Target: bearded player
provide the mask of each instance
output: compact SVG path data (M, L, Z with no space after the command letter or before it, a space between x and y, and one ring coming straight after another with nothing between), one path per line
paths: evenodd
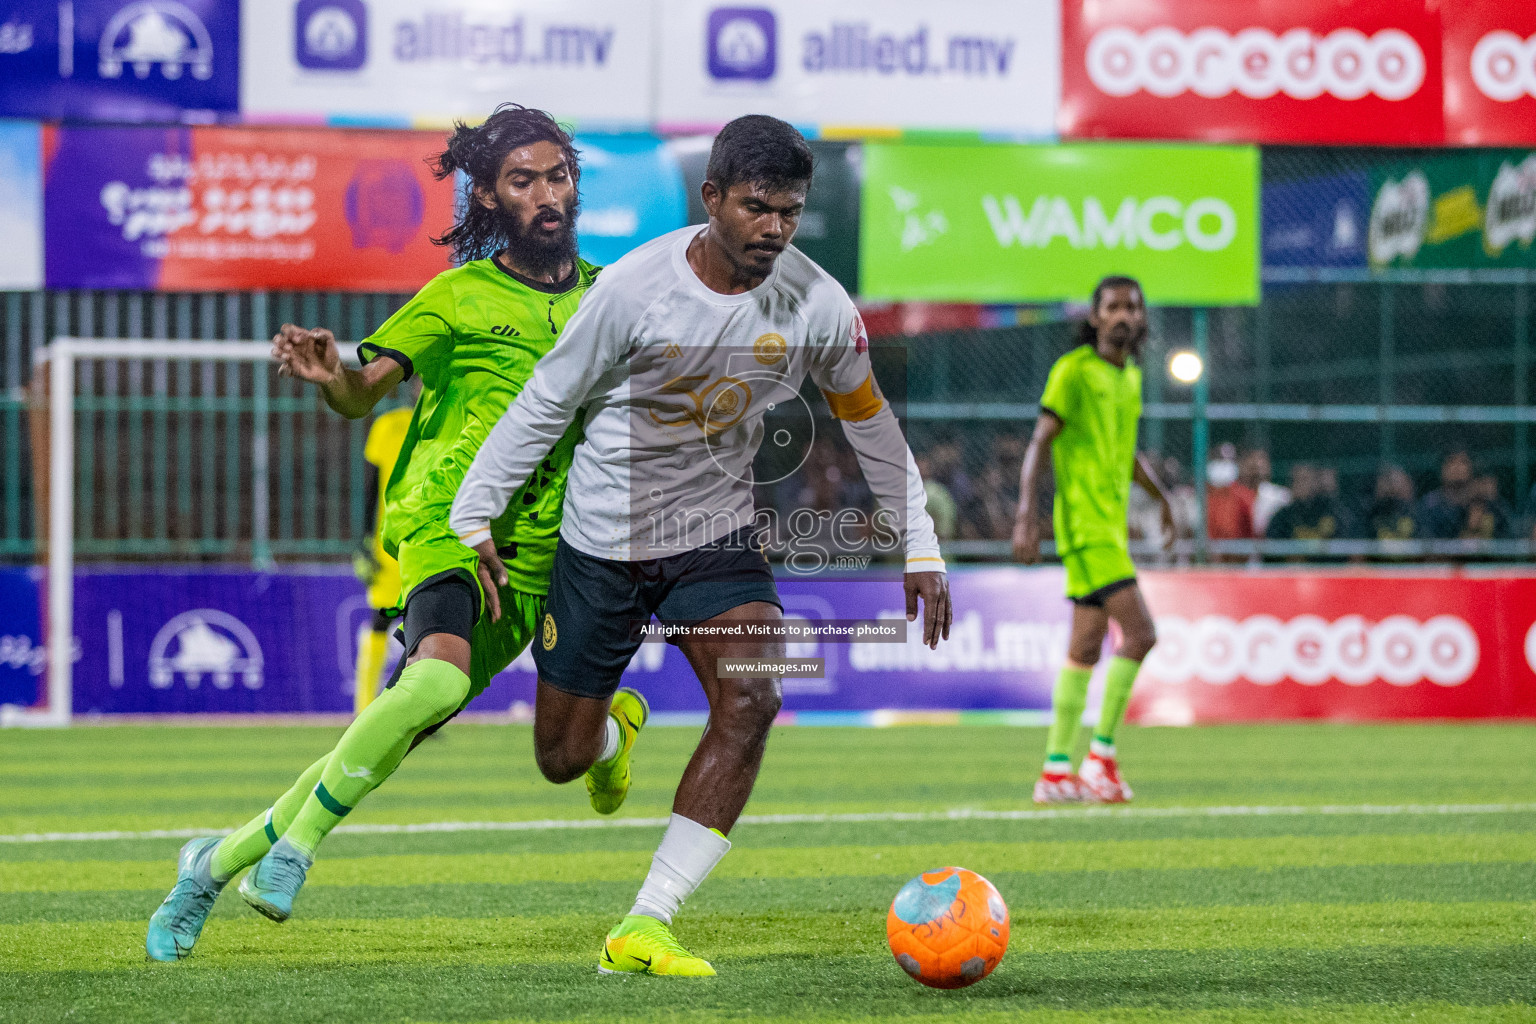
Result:
M1066 571L1067 595L1074 606L1068 656L1055 685L1046 761L1033 793L1036 803L1127 802L1133 795L1118 770L1115 741L1140 665L1155 644L1154 624L1140 591L1128 547L1129 488L1134 480L1160 504L1166 542L1173 541L1174 518L1167 498L1152 469L1136 450L1142 375L1136 361L1147 332L1147 313L1139 282L1127 277L1106 277L1094 290L1088 320L1080 326L1079 344L1052 366L1041 401L1041 411L1021 467L1021 498L1013 535L1014 559L1032 565L1040 555L1040 517L1036 506L1040 477L1048 460L1054 461L1056 487L1053 520L1057 550ZM1112 619L1120 629L1121 642L1107 669L1104 698L1096 730L1080 773L1072 770L1072 756L1085 706L1088 686Z
M539 644L535 744L540 769L554 782L570 781L588 771L603 754L609 701L653 614L665 624L697 624L676 641L694 669L710 705L708 725L678 787L670 822L630 913L607 935L597 966L605 973L712 976L714 967L679 944L669 928L674 914L730 848L728 835L750 794L781 699L779 678L760 670L742 676L723 673L722 659L783 660L783 637L764 640L746 626L782 621L776 582L754 536L751 463L763 436L763 415L778 402L795 401L807 373L821 389L883 507L906 526L906 618L914 621L922 598L924 643L935 647L951 622L947 581L918 472L893 413L875 384L860 316L841 286L791 245L814 170L808 144L792 126L768 116L749 116L730 122L715 139L701 192L709 224L675 231L638 248L607 269L534 377L479 451L452 507L451 526L478 559L489 591L506 576L490 526L581 412L586 439L578 446Z
M178 883L150 922L146 948L153 959L174 960L188 955L219 892L236 873L255 863L239 888L249 905L275 921L286 920L322 840L366 795L385 781L416 742L456 714L525 648L542 615L575 431L550 439L507 510L488 525L487 537L503 568L497 592L481 593L476 558L447 528L447 512L460 481L484 438L524 386L594 281L598 270L575 255L579 166L570 135L544 112L505 104L476 129L458 124L436 166L439 179L462 171L468 178L462 217L438 243L451 246L460 266L437 276L359 347L361 370L343 368L331 331L284 326L273 345L282 373L313 382L332 409L351 418L364 417L396 384L418 375L424 384L385 492L383 549L398 560L404 604L404 656L390 685L360 713L333 750L315 762L276 803L225 839L194 839L181 850ZM643 702L628 709L643 720Z

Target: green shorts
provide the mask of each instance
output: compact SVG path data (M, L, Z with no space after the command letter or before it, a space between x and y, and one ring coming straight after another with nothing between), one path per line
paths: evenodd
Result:
M498 590L502 616L498 621L492 621L477 578L477 555L448 531L429 527L418 531L400 543L398 556L406 624L411 624L410 598L415 592L447 576L460 576L470 583L477 598L477 615L470 639L471 653L470 687L466 705L486 689L492 680L523 652L537 632L544 612L545 596L505 587Z
M1089 596L1104 588L1135 579L1136 569L1127 548L1115 544L1082 548L1060 553L1067 577L1066 596L1075 601Z

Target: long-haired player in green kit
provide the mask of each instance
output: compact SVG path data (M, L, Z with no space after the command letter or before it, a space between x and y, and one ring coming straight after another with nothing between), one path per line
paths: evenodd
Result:
M1119 774L1114 740L1141 663L1155 644L1154 625L1138 586L1128 544L1129 495L1133 480L1160 503L1166 543L1174 538L1174 520L1170 504L1153 471L1136 450L1142 375L1137 360L1148 329L1144 295L1136 279L1106 276L1094 290L1088 319L1080 327L1079 344L1053 364L1041 400L1041 411L1021 467L1021 498L1013 535L1013 558L1030 565L1039 559L1041 518L1037 509L1038 480L1048 459L1054 462L1056 490L1052 517L1058 554L1066 570L1067 596L1074 604L1068 658L1053 691L1053 716L1044 768L1033 792L1036 803L1126 802L1133 794ZM1102 708L1091 746L1080 773L1073 772L1072 755L1084 711L1090 678L1101 652L1110 619L1118 625L1122 641L1108 667Z
M195 838L181 850L177 884L151 920L145 946L155 960L177 960L190 954L216 897L236 873L255 865L239 886L245 902L274 921L286 920L321 841L367 794L384 782L418 741L455 715L528 645L540 622L558 535L567 474L578 435L575 427L555 443L491 528L508 577L498 588L499 619L493 623L477 572L477 557L446 525L452 500L476 452L550 349L599 271L576 256L579 164L571 136L545 112L504 104L477 128L458 124L436 166L440 179L461 172L468 178L460 220L437 242L452 247L459 266L438 275L359 347L361 370L343 368L332 332L285 325L273 342L281 373L315 383L332 409L351 418L363 417L397 384L419 375L424 386L384 495L383 547L400 562L405 656L385 691L361 712L333 749L311 765L276 802L226 838ZM621 803L629 780L627 753L646 710L637 693L616 694L601 761L588 774L594 807L609 813Z

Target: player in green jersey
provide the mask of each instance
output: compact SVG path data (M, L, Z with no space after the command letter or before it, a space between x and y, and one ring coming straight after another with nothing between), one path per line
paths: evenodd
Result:
M446 527L448 512L462 477L487 434L522 389L599 271L576 255L579 165L571 138L547 113L505 104L478 128L458 124L437 164L439 179L461 171L468 177L460 221L437 242L452 247L460 266L438 275L359 347L361 370L344 368L331 331L285 325L273 342L281 373L316 383L330 408L350 418L364 417L396 384L418 375L424 385L385 492L383 547L400 562L406 654L388 688L356 718L332 751L315 762L275 804L228 837L195 839L182 848L177 885L151 920L145 948L153 959L174 960L188 955L219 892L236 873L255 864L239 888L248 903L273 920L286 920L321 840L365 795L385 781L416 742L457 713L524 649L540 623L577 427L561 437L491 530L510 577L495 596L502 614L493 622L477 571L477 556Z
M1036 802L1126 802L1133 794L1119 774L1114 743L1140 665L1155 643L1154 624L1140 592L1128 547L1128 506L1132 480L1159 501L1167 543L1173 540L1174 522L1171 506L1150 465L1136 453L1137 427L1141 411L1141 371L1136 361L1148 327L1141 285L1132 278L1106 277L1094 290L1088 320L1081 326L1078 345L1052 366L1041 402L1041 412L1021 467L1021 498L1013 535L1013 557L1029 565L1039 560L1040 518L1036 507L1040 475L1048 459L1054 461L1056 487L1053 521L1057 550L1066 570L1067 596L1074 604L1068 659L1055 686L1047 759L1033 795ZM1071 760L1093 668L1098 662L1110 619L1120 627L1121 643L1107 670L1106 689L1097 729L1080 774L1073 772Z

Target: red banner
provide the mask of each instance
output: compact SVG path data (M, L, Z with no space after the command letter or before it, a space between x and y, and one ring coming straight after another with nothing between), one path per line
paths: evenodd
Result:
M1536 5L1498 0L1460 0L1443 8L1444 35L1446 142L1459 145L1524 145L1536 143Z
M1355 4L1342 0L1263 0L1240 4L1227 0L1063 1L1063 96L1057 125L1065 137L1164 138L1285 143L1439 144L1444 137L1440 18L1435 0L1382 0Z
M1536 579L1501 576L1380 574L1167 572L1143 574L1142 585L1158 626L1158 642L1137 683L1130 711L1132 719L1147 724L1182 724L1304 718L1347 720L1514 717L1536 716Z

